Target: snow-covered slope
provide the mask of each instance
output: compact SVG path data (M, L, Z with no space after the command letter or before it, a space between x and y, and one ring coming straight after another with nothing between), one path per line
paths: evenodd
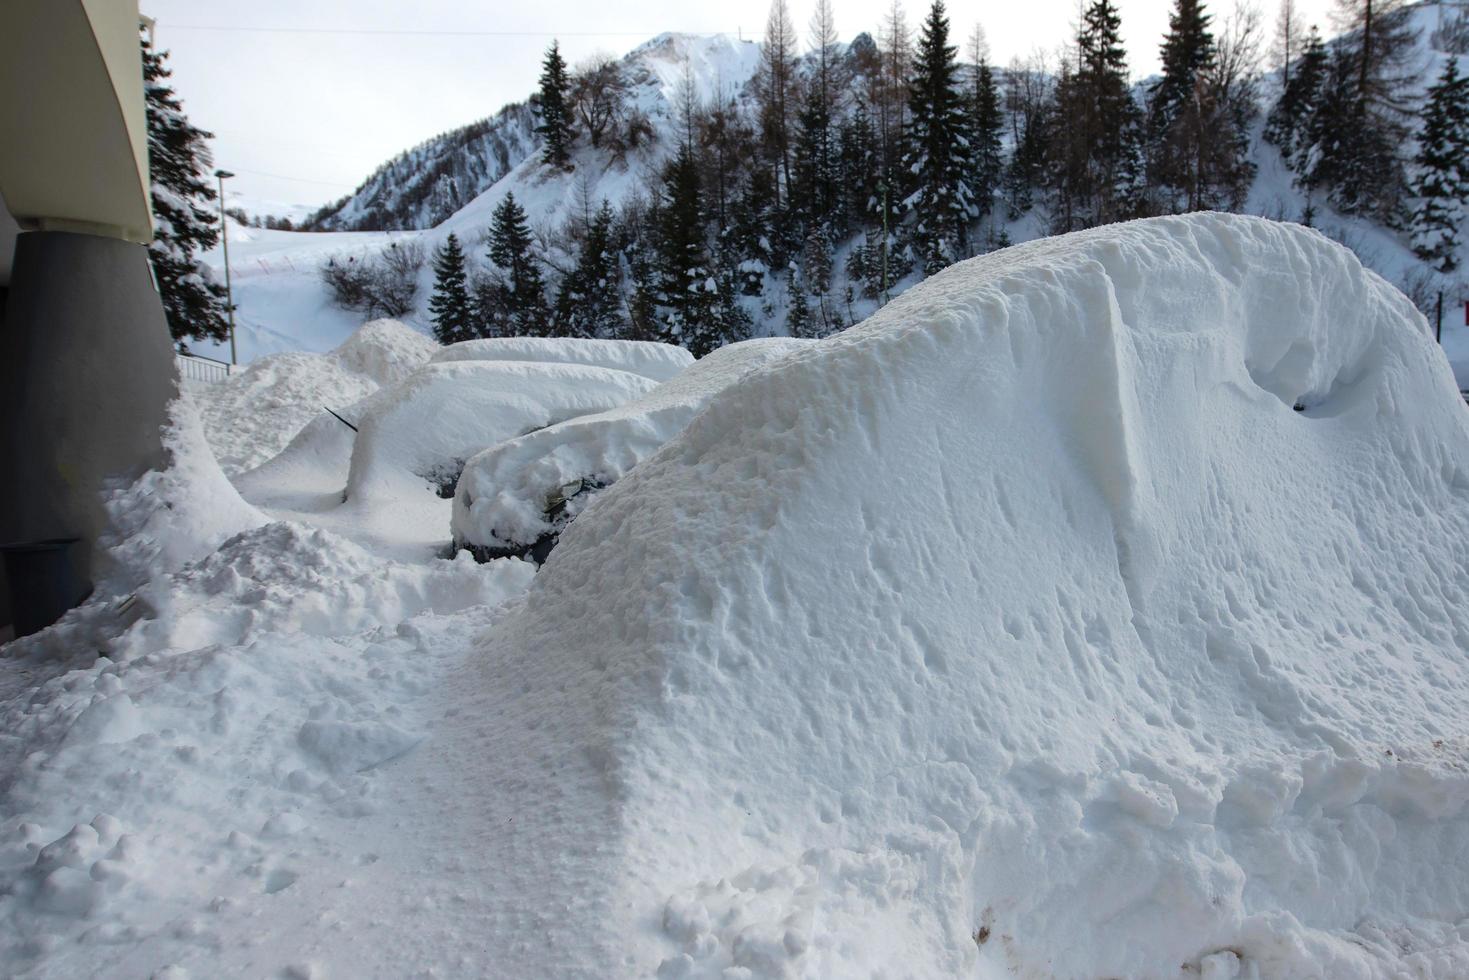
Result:
M505 972L571 975L615 962L621 975L906 976L1456 977L1467 973L1468 747L1456 721L1469 711L1469 422L1447 366L1409 302L1342 249L1310 230L1248 218L1201 215L1144 221L1033 243L957 265L906 294L862 326L778 361L724 392L680 435L601 496L570 526L521 607L488 636L472 710L489 745L480 775L538 802L536 820L507 822L516 804L487 816L506 830L489 845L524 885L505 900L546 931L543 943L506 955Z

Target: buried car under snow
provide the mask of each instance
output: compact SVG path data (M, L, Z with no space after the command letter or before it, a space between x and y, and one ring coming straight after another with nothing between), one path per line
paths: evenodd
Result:
M562 530L596 495L681 431L710 398L758 368L810 343L786 338L764 338L734 344L715 351L644 396L595 415L585 415L523 435L487 449L465 463L455 494L452 527L455 549L467 549L480 561L509 556L527 556L543 562Z

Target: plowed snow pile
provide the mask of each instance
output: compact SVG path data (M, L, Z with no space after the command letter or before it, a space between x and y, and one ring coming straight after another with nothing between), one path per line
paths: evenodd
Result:
M1341 248L1308 229L1241 217L1202 215L1131 223L1013 248L950 268L846 333L783 358L724 392L674 440L599 496L568 529L517 612L487 637L472 710L485 751L476 778L515 790L493 804L489 851L516 869L500 926L535 940L504 946L500 975L770 976L1348 977L1469 975L1469 739L1469 422L1446 363L1407 300Z

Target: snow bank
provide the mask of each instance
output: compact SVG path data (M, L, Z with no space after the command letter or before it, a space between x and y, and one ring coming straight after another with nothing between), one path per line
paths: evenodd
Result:
M697 976L967 976L1454 977L1468 975L1469 747L1458 722L1469 712L1469 422L1445 361L1407 300L1343 249L1302 227L1216 214L1135 222L1016 247L958 265L903 295L866 323L776 361L720 394L680 434L594 501L568 529L515 615L486 637L474 715L489 745L478 779L515 789L483 818L525 888L504 900L514 923L534 924L539 942L509 947L496 967L507 974L577 975L615 962L620 975Z
M781 338L750 340L718 349L644 396L606 412L578 417L491 447L466 463L455 493L452 527L455 548L470 548L482 556L521 553L535 544L541 561L561 530L600 492L682 430L709 399L750 372L804 346L806 342Z
M471 361L525 361L579 364L630 372L658 381L668 380L686 369L694 360L689 351L674 345L644 341L557 338L553 339L518 337L470 340L450 345L439 350L432 359L436 362Z
M397 320L383 320L368 322L328 354L287 353L265 356L219 384L190 384L212 446L225 472L232 476L249 470L280 452L290 439L326 406L340 411L381 388L397 383L430 358L438 344Z
M186 394L172 402L163 441L167 463L163 469L148 472L131 485L115 488L106 494L104 502L110 525L99 543L102 579L97 586L101 596L123 595L157 575L172 572L210 553L232 534L264 524L267 518L244 500L223 473L208 444L193 400Z

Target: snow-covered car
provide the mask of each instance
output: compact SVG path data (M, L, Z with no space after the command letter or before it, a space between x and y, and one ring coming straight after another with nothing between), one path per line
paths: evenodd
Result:
M358 426L347 483L347 496L394 495L427 482L449 497L465 460L494 444L570 418L607 409L645 394L656 387L654 380L629 372L578 364L523 361L464 361L428 364L370 403Z
M598 339L510 337L477 339L456 343L442 348L431 358L435 362L476 361L524 361L577 364L630 372L661 382L675 377L694 362L692 355L682 347L658 342Z
M543 562L563 528L599 493L681 431L710 398L753 371L811 343L787 338L764 338L734 344L715 351L641 398L598 414L582 416L510 440L485 450L465 464L458 482L451 527L456 548L468 550L481 560L520 554Z
M306 425L280 454L236 480L241 492L254 505L334 526L351 527L380 541L413 548L442 547L454 489L463 461L500 442L581 415L603 411L653 391L658 383L639 374L578 364L523 361L462 361L426 364L400 383L372 394L353 405L323 411Z

